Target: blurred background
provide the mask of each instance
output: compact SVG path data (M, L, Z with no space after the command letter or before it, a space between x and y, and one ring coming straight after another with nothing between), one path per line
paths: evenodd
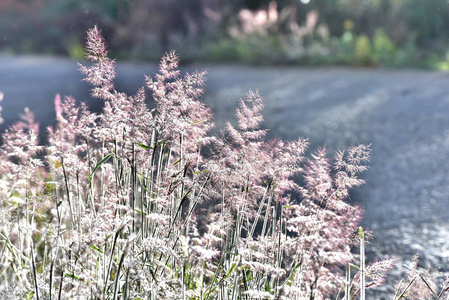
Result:
M174 49L181 55L183 62L209 61L214 62L241 62L252 64L344 65L397 68L427 68L443 70L449 69L449 1L444 0L163 0L9 0L0 0L0 52L24 54L35 53L70 56L75 59L82 59L85 31L96 24L102 29L110 48L112 56L121 59L133 59L157 61L164 52Z

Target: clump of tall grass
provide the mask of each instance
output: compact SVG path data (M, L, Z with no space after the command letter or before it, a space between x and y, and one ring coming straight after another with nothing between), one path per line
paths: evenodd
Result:
M306 157L307 140L265 142L266 130L261 129L263 103L258 93L250 92L237 109L238 127L228 123L218 138L207 133L213 127L211 111L200 101L205 72L180 75L177 56L171 52L162 58L158 75L146 78L146 85L131 97L114 89L114 61L108 58L106 46L97 27L87 33L87 56L93 63L80 69L92 87L92 95L105 103L101 114L94 113L71 98L55 97L56 126L49 128L49 145L40 146L37 139L39 127L30 111L26 110L23 119L5 132L0 150L0 295L14 299L324 299L328 297L347 299L364 298L364 290L382 283L393 262L388 260L365 267L363 252L364 232L358 230L362 210L346 202L350 189L363 183L358 174L367 170L370 148L361 144L339 152L330 160L324 148ZM360 257L350 250L361 242L363 246ZM149 97L157 103L155 109L149 109L146 104ZM300 183L292 180L301 177Z

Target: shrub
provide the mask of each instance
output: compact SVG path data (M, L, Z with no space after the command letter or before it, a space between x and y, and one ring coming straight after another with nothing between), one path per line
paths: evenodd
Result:
M374 58L377 64L384 66L395 66L397 63L398 50L394 43L386 33L381 30L377 30L373 38L373 44Z
M93 63L80 69L92 87L92 95L105 102L102 114L91 113L85 104L78 105L73 98L55 98L56 126L49 129L49 145L40 146L37 139L39 127L28 110L22 120L4 133L0 154L0 254L0 296L16 299L66 299L83 297L89 299L241 299L245 296L255 299L323 299L344 290L344 299L353 299L366 288L381 284L385 273L392 265L392 261L379 262L365 268L363 254L360 266L362 273L352 278L344 271L356 263L357 256L350 250L364 237L356 238L362 209L346 202L350 189L364 183L358 176L366 169L370 148L361 144L339 152L330 161L324 148L309 157L305 156L307 140L265 142L266 131L261 129L263 103L258 93L250 92L237 109L238 127L228 123L220 137L207 136L213 124L210 110L200 101L205 72L180 75L177 55L170 53L162 57L159 72L154 78L146 77L146 86L130 97L114 89L114 61L108 58L105 44L97 27L87 32L87 56ZM149 110L145 101L151 96L156 103L156 108ZM296 175L302 178L299 183L292 180Z
M360 65L373 65L374 62L373 57L372 48L370 40L366 35L362 35L358 37L357 38L355 46L354 60L355 64Z

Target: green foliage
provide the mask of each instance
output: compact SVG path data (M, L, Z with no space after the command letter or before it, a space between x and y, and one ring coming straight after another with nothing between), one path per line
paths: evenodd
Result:
M0 11L0 35L3 39L0 43L1 50L22 53L40 52L64 54L78 60L83 57L82 45L84 32L95 24L101 26L111 41L110 49L115 57L134 57L151 60L158 59L166 50L175 49L186 60L237 61L254 64L287 63L312 64L348 64L390 67L415 67L446 68L446 52L448 48L449 8L446 0L314 0L306 4L298 0L276 0L278 16L273 24L261 24L258 33L241 31L238 36L231 34L231 29L241 29L243 23L238 14L244 9L266 13L271 0L202 1L198 0L172 0L163 2L152 0L131 1L127 0L71 0L63 1L53 0L45 1L21 0L5 6ZM318 13L316 24L304 31L310 12ZM318 32L324 27L327 32L325 37Z
M285 51L286 44L282 43L280 37L276 35L260 35L256 33L249 34L243 38L234 38L230 37L221 39L215 43L211 43L206 51L206 56L213 60L220 61L240 61L251 64L271 64L285 61L286 54Z
M237 46L237 42L230 38L223 38L213 43L209 44L206 50L207 55L211 60L220 61L234 61L238 59Z
M374 64L372 48L370 40L366 35L362 35L357 38L355 46L354 61L356 65L372 65Z
M413 0L403 1L402 10L409 29L417 36L417 43L422 44L437 40L443 40L448 37L447 30L449 26L449 8L447 1L439 0L427 0L425 1Z
M255 35L250 35L248 39L241 40L238 45L237 49L238 57L242 59L244 62L253 63L273 63L279 61L283 55L283 46L280 42L279 36L275 35L261 36Z
M79 60L85 59L84 58L84 48L82 44L80 43L76 37L72 37L68 42L67 51L69 55L72 59Z
M380 65L390 67L396 65L398 50L391 38L382 30L377 30L373 38L373 44L374 58L377 64Z

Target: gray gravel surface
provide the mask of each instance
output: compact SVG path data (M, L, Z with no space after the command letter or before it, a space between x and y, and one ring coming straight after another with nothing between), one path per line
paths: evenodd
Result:
M365 212L363 226L374 231L374 239L368 247L368 256L371 261L387 257L396 257L398 268L389 279L387 285L370 293L370 299L391 299L392 288L394 284L406 270L409 259L417 252L421 257L420 265L425 268L432 267L438 274L439 281L449 273L449 74L424 71L393 71L369 69L281 67L253 67L233 65L190 65L182 68L188 71L208 69L205 100L214 112L217 128L222 128L226 120L235 121L234 112L239 100L251 89L258 89L265 100L265 126L270 129L269 138L295 139L306 136L311 143L311 151L325 145L330 153L357 143L372 144L371 168L365 174L367 184L353 192L352 201L361 205ZM30 56L12 56L2 55L0 59L0 89L5 95L2 115L8 125L16 119L25 106L33 110L43 127L54 122L53 98L56 93L73 96L79 100L88 99L88 85L81 81L76 62L62 58ZM156 65L144 63L118 63L116 83L118 90L133 93L144 83L144 74L154 74L157 69Z

